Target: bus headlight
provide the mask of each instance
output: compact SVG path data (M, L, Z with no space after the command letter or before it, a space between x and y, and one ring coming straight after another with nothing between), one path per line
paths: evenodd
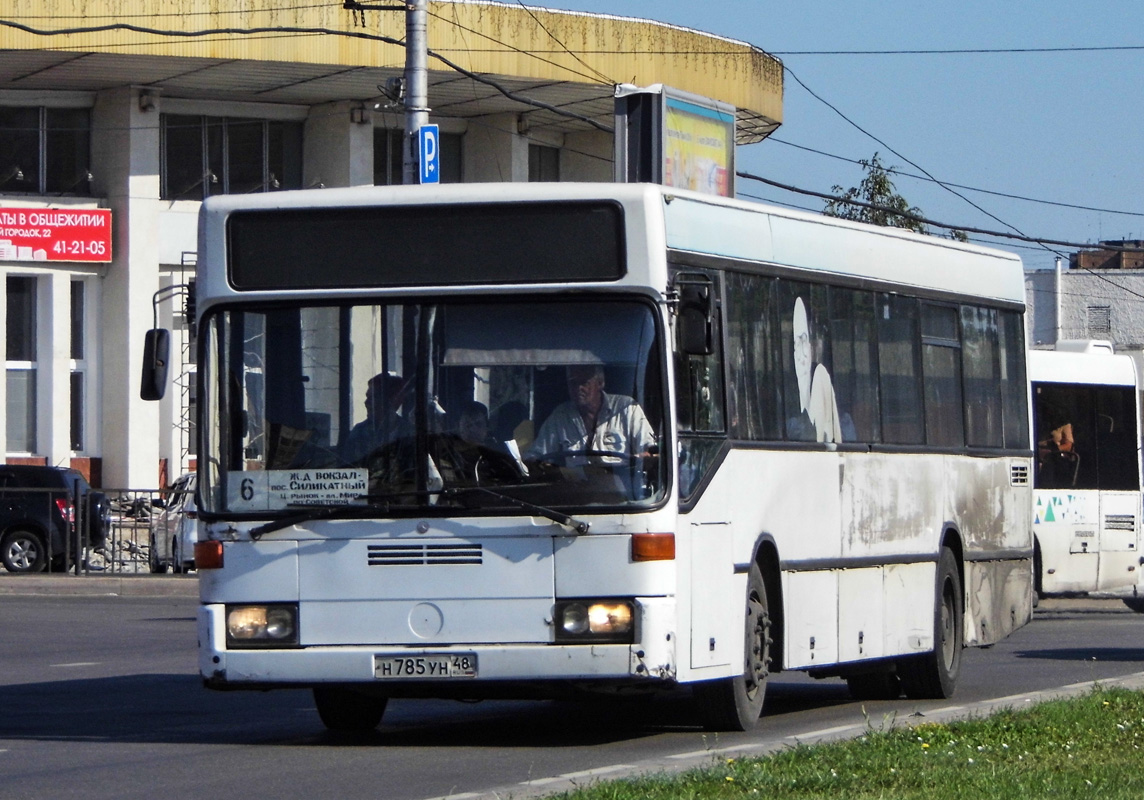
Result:
M634 602L629 600L601 599L597 600L578 600L558 601L554 609L555 641L563 643L632 643L634 639Z
M244 605L228 606L226 612L226 631L227 645L232 648L289 647L298 645L298 609L296 604L268 604L266 605Z

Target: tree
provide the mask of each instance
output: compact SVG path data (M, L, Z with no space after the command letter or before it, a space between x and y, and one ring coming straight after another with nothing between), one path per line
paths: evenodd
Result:
M859 186L844 190L840 185L833 186L832 191L840 197L827 202L823 213L829 216L859 221L880 226L901 228L924 234L931 233L927 225L916 218L923 216L919 207L912 206L897 192L889 174L893 167L884 167L876 151L871 159L858 161L867 173ZM954 230L949 233L949 237L959 241L968 241L965 232Z

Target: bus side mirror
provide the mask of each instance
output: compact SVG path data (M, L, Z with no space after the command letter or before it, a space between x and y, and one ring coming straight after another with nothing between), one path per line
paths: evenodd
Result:
M143 400L153 401L162 399L166 390L170 345L170 331L157 328L146 331L143 357L140 395Z
M678 316L678 340L681 351L688 355L709 355L714 352L713 313L711 298L711 286L707 284L688 283L681 286Z

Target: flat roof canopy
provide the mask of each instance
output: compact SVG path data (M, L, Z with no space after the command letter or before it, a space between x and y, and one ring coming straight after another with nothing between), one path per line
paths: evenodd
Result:
M404 73L405 15L399 11L368 11L364 20L332 0L327 5L298 7L286 0L269 0L253 11L245 0L200 0L156 6L147 0L41 0L30 14L3 13L0 23L0 103L11 101L13 90L91 92L129 85L151 89L164 97L310 105L339 101L382 102L386 80ZM434 116L468 118L507 113L523 114L530 128L547 126L566 131L613 127L613 87L619 83L664 84L736 106L739 144L759 141L782 124L782 62L748 43L647 20L541 9L513 4L457 1L429 3L429 103ZM597 125L520 102L499 89L589 118ZM469 77L441 59L479 77Z

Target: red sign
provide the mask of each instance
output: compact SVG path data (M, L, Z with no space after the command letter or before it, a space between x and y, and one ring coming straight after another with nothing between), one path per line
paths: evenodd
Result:
M111 230L111 210L101 209L0 208L0 261L43 262L108 262L112 261Z

